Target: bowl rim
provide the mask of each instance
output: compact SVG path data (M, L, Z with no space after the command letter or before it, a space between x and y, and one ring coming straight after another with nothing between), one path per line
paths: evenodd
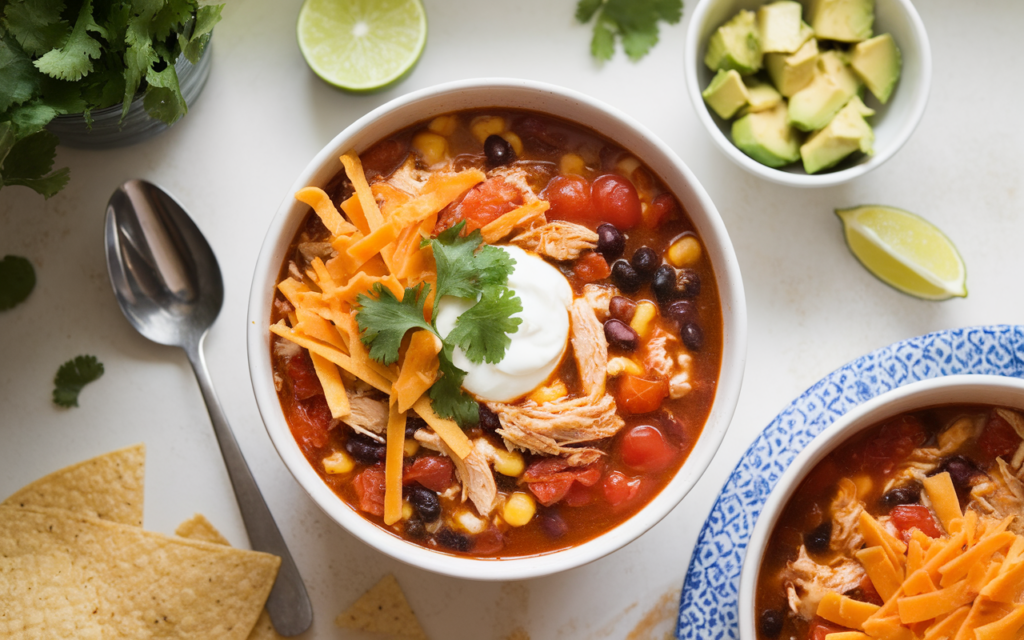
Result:
M742 152L720 129L712 117L701 95L697 71L704 60L699 50L701 42L700 33L711 6L725 0L699 0L692 14L687 29L684 62L687 91L699 120L716 144L731 161L755 175L773 183L790 186L815 188L833 186L847 182L867 173L886 162L904 146L919 125L929 98L932 78L932 58L929 40L923 23L911 0L892 0L906 15L914 37L911 43L920 56L921 70L919 82L908 117L900 127L893 141L888 145L854 165L842 170L818 174L792 173L764 165Z
M755 594L761 558L769 537L790 497L814 466L841 444L858 433L888 419L907 412L932 406L958 404L999 404L996 400L984 399L1001 394L1016 393L1020 396L1018 406L1024 409L1024 379L991 374L958 374L921 380L895 388L864 402L838 418L810 441L785 470L765 501L747 543L741 571L738 600L739 637L752 640L757 638L755 630Z
M663 519L697 483L721 444L738 402L746 356L746 307L739 265L722 218L694 174L668 146L630 116L584 94L550 84L511 78L479 78L440 84L415 91L384 104L356 120L325 145L304 168L280 204L270 224L255 265L248 306L246 338L250 380L265 427L280 457L301 487L328 516L359 539L382 552L408 564L453 577L483 580L517 580L552 574L587 564L628 544ZM542 93L550 108L530 107L535 111L549 114L593 128L568 112L571 105L592 119L603 117L617 121L677 173L676 179L689 188L689 197L701 211L689 211L713 262L723 314L723 353L716 393L708 420L696 445L674 478L637 514L595 538L571 547L539 555L496 560L461 557L412 544L378 527L348 506L327 487L301 453L285 422L273 383L269 343L269 309L281 262L276 247L290 241L297 223L291 219L309 209L295 202L291 194L315 182L313 177L324 174L327 163L352 146L357 146L358 136L395 113L444 102L447 96L477 92L483 95L493 91L510 91L527 96ZM420 119L408 117L404 123L370 139L369 144ZM438 114L458 109L450 107L435 109Z

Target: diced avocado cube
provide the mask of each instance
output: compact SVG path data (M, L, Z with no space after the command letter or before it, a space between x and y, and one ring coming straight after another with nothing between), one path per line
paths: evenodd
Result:
M860 90L860 83L834 50L819 55L814 79L804 88L792 96L789 101L789 118L793 125L804 131L813 131L822 128L832 120L834 115Z
M864 116L874 115L874 111L864 105L859 96L854 96L823 129L812 134L800 148L800 153L805 171L810 175L833 166L852 153L859 150L869 155L873 154L874 133Z
M849 42L858 42L871 38L874 18L874 0L811 0L810 9L811 25L817 38Z
M757 32L755 14L744 9L723 25L719 27L709 40L708 49L704 60L706 65L713 71L734 69L743 75L752 74L762 67L762 56Z
M863 81L872 94L884 105L889 99L899 77L901 69L901 55L899 50L890 34L883 34L859 43L853 49L850 66Z
M785 104L780 102L775 108L746 115L733 123L731 133L734 144L742 151L755 160L770 167L780 167L800 159L799 134L788 122Z
M817 60L819 54L816 40L812 38L805 42L794 54L771 53L765 55L765 65L773 83L783 96L790 97L810 83L814 76Z
M705 102L721 117L725 119L731 118L738 110L749 102L747 89L739 73L734 70L719 70L708 86L702 93Z
M760 81L755 78L748 78L744 80L746 85L748 96L748 105L745 112L753 113L768 110L783 102L781 94L769 83Z
M757 12L757 21L761 51L765 53L773 52L792 53L798 50L813 34L812 28L801 20L802 8L799 2L791 0L780 0L760 7Z

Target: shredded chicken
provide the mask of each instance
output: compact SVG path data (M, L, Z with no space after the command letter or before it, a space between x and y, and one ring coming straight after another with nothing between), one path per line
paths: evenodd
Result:
M583 251L596 249L598 237L594 231L580 225L562 221L553 221L522 233L512 238L511 243L525 250L532 251L559 261L573 260L579 257Z
M864 508L863 503L857 497L858 491L854 482L847 478L842 478L839 482L839 490L831 503L830 510L832 518L832 530L830 544L831 550L847 553L851 555L863 544L864 538L860 533L858 524L860 515Z
M521 192L524 202L529 203L539 199L531 186L529 179L529 175L525 168L515 165L508 165L496 168L488 172L488 177L500 176L504 178L505 182L513 185ZM543 216L538 219L543 222Z
M675 367L675 363L669 351L668 345L679 343L677 338L659 327L655 329L649 340L645 343L643 361L648 374L663 378L671 376Z
M608 346L603 327L593 310L584 299L576 299L570 307L570 318L572 330L571 341L579 374L585 393L593 399L605 394L607 375Z
M487 456L489 452L487 447L492 446L481 437L473 441L473 451L463 459L457 458L436 433L420 428L414 435L415 440L428 449L439 452L452 459L462 490L462 500L469 498L481 516L488 517L498 505L497 489L493 473L488 464Z
M798 558L794 561L789 562L782 572L782 583L786 589L790 607L794 613L808 620L812 619L822 598L829 592L845 593L857 587L865 573L859 562L849 558L838 558L834 565L820 565L808 556L805 546L801 545L798 552Z
M983 510L1000 519L1012 515L1017 516L1010 526L1010 530L1018 534L1024 535L1024 518L1020 517L1024 510L1024 485L1016 476L1003 458L996 458L997 466L991 470L990 477L994 490L988 487L988 482L980 483L972 488L970 508L977 504L982 506Z
M677 373L670 379L670 391L669 395L671 399L678 399L686 395L692 390L692 386L690 382L692 362L692 357L688 354L680 354L677 359L679 368Z
M312 262L314 258L318 257L325 261L333 257L336 253L330 242L301 242L296 246L299 252L307 262Z
M583 289L582 296L594 311L597 318L602 322L607 319L609 312L610 302L613 297L620 295L619 289L611 285L606 285L586 284Z
M388 177L385 181L393 187L405 192L414 197L419 195L432 172L416 169L415 161L411 155L405 162Z
M388 418L388 406L386 401L357 391L346 390L352 412L342 420L355 431L365 435L379 442L384 442L383 434L386 430Z

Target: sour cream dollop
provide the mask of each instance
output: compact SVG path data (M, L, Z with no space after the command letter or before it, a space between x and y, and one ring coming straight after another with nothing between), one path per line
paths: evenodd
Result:
M566 350L569 331L568 309L573 299L572 289L560 271L539 257L514 246L499 246L517 262L506 285L518 295L524 310L514 316L523 319L516 333L510 334L511 344L499 364L472 363L458 347L454 350L453 361L456 366L468 373L462 387L481 399L493 401L510 401L530 392L546 381L557 366ZM439 303L437 327L442 336L446 336L454 327L458 316L470 308L476 301L446 296Z

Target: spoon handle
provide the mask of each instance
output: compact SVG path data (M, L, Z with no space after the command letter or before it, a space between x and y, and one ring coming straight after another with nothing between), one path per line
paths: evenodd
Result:
M246 529L253 549L279 556L281 563L275 584L266 603L266 608L278 633L284 636L298 635L308 629L312 621L312 607L302 579L275 521L260 492L224 414L213 386L202 349L205 333L196 344L184 347L192 365L208 410Z

